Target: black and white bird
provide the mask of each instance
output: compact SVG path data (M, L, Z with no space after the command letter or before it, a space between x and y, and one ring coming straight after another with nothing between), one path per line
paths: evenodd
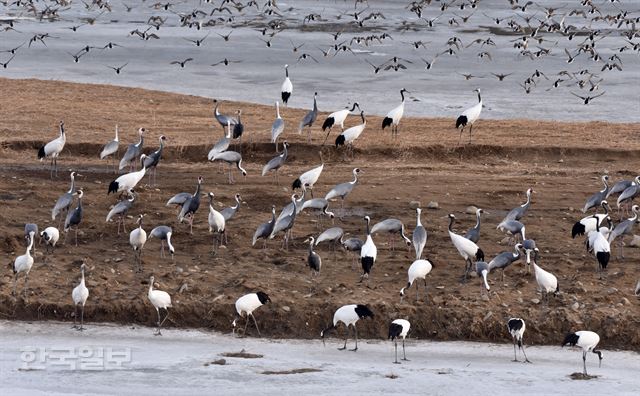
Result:
M503 252L499 254L492 260L488 263L489 271L493 271L496 269L501 269L501 282L504 282L504 272L506 268L521 258L521 250L523 245L519 243L514 246L514 252Z
M66 141L66 136L64 126L64 122L60 120L59 127L59 137L49 142L40 148L38 152L38 158L41 162L47 157L51 159L50 168L50 176L53 177L54 173L57 177L57 160L60 154L64 148Z
M199 176L195 193L191 196L186 198L183 203L180 211L178 215L178 220L181 224L187 218L189 223L190 229L190 234L193 234L193 225L195 214L198 210L200 205L201 193L201 188L203 180L203 176Z
M73 202L73 197L76 191L75 182L75 177L78 176L76 172L71 172L70 176L71 180L71 184L69 190L60 196L57 201L52 210L51 216L53 221L60 214L64 211L68 211Z
M321 269L322 263L321 257L314 250L315 240L313 237L309 237L305 242L309 242L309 249L307 257L307 263L311 271L312 277L319 274Z
M527 212L531 204L531 197L534 192L530 187L526 192L527 199L525 203L519 206L514 208L505 216L504 220L515 220L519 221Z
M257 228L253 236L252 242L252 246L256 246L255 245L258 239L263 239L264 243L263 248L266 248L267 241L272 232L275 225L276 219L275 215L276 211L275 205L272 205L272 209L271 214L272 212L271 220L267 222L260 224Z
M283 150L277 155L268 162L263 168L262 172L262 176L264 176L268 173L272 171L275 173L276 182L278 186L279 184L278 170L285 164L288 156L288 149L289 145L286 139L283 143Z
M340 125L342 133L344 130L344 122L346 118L350 113L354 111L356 107L360 110L359 103L355 102L350 110L347 106L347 108L329 114L323 123L322 130L325 131L328 129L327 133L323 142L323 146L324 145L334 125Z
M558 281L556 276L549 272L541 268L538 264L538 252L537 249L534 253L534 257L533 264L536 281L544 299L548 301L548 294L552 293L557 296L560 291Z
M514 351L514 362L517 362L516 344L522 352L527 363L531 363L527 358L523 342L523 335L526 329L526 325L523 319L519 318L510 318L507 323L508 330L513 339Z
M83 191L78 189L77 193L77 205L75 209L69 211L66 217L64 225L65 239L66 242L66 234L73 226L75 229L75 246L78 246L77 238L78 230L79 226L82 221L83 217L83 210L82 203Z
M168 308L172 307L171 298L167 292L153 289L155 277L151 276L149 281L148 298L156 310L158 319L157 322L157 329L154 335L161 335L161 328L164 323L168 317L169 313ZM161 320L160 310L163 309L166 311L166 315L162 321Z
M285 124L284 120L281 118L279 108L279 102L277 101L275 102L276 112L276 119L273 121L271 129L271 143L275 143L275 151L278 152L278 139L280 135L284 132Z
M403 356L402 360L407 361L405 349L405 340L408 333L410 329L410 321L403 319L397 319L391 322L389 327L388 338L394 341L395 357L394 364L399 364L397 356L397 338L402 337Z
M572 237L574 240L576 236L580 235L584 235L596 230L596 225L600 223L604 220L609 217L609 213L610 209L607 201L603 200L600 204L604 210L604 213L587 216L575 223L572 229Z
M74 324L73 328L75 328L80 331L84 330L83 324L84 322L84 310L86 302L89 296L89 291L85 283L85 272L86 264L84 263L80 266L81 272L81 280L79 284L72 290L72 297L74 304ZM81 304L81 310L80 327L77 326L77 306Z
M465 261L466 262L464 279L466 279L471 269L472 263L476 261L484 261L484 253L480 247L470 240L454 232L452 227L455 220L455 214L449 214L448 216L450 220L449 223L448 230L450 238L454 246Z
M120 235L120 226L122 224L123 232L127 232L125 225L125 219L128 212L132 207L135 200L135 195L131 194L129 198L122 200L115 204L109 212L106 217L106 222L110 222L114 216L118 216L117 223L117 234Z
M464 237L477 244L480 238L481 218L481 214L484 213L484 209L476 209L476 222L475 226L468 230Z
M311 135L311 128L315 122L317 118L318 113L317 100L317 92L314 93L313 107L310 111L305 114L299 125L298 133L301 134L304 128L308 126L307 133L307 139L310 144L311 140L312 140Z
M481 113L483 105L480 89L476 89L475 91L478 95L478 103L464 111L456 120L456 129L462 128L460 129L459 144L465 127L469 126L469 143L471 143L471 136L473 124L477 121Z
M582 348L583 358L583 374L587 377L586 358L588 351L598 355L600 368L603 357L602 351L596 349L600 339L599 335L597 333L590 331L578 331L567 334L562 344L562 348L566 345L575 346Z
M398 219L393 218L389 218L375 224L371 229L371 234L380 233L385 233L389 234L390 238L391 249L394 250L395 246L393 235L398 233L402 238L408 247L411 246L412 242L405 234L405 228L403 223Z
M154 238L158 238L161 242L161 246L160 257L163 258L165 257L164 249L165 241L167 245L172 258L175 253L175 249L171 242L171 237L173 233L171 227L164 225L155 227L149 234L149 239Z
M423 251L426 245L428 235L426 230L421 222L421 208L416 208L416 226L413 232L412 238L412 242L415 250L416 256L416 260L421 259Z
M103 159L107 157L113 158L117 153L119 146L119 138L118 134L119 132L118 125L116 125L115 130L115 135L114 139L105 144L102 149L100 155L100 159ZM115 167L114 170L115 173Z
M259 336L261 335L258 325L253 312L260 307L271 301L269 296L265 292L259 291L258 292L246 294L236 300L235 307L240 318L246 317L245 325L243 333L246 337L246 331L250 315L253 319L254 323ZM236 324L239 318L235 318L232 324L235 331Z
M361 283L363 279L367 279L367 285L368 283L371 270L375 262L377 255L377 248L371 236L370 227L370 217L365 215L364 219L366 222L366 239L360 250L360 259L363 272L360 278Z
M17 286L18 276L23 272L25 277L24 291L24 295L25 299L27 298L28 280L28 276L34 262L34 258L31 254L31 250L33 246L34 242L34 238L29 234L27 248L25 254L17 257L14 261L13 265L14 281L13 294L15 297Z
M344 201L346 196L352 192L355 187L358 183L358 176L362 171L358 168L354 168L352 172L354 179L348 182L338 184L327 193L325 198L328 202L332 199L340 197L341 201L341 209L345 210L344 209Z
M320 332L320 335L324 343L324 339L328 332L336 329L339 323L343 323L346 328L346 333L343 347L337 349L345 351L349 333L349 327L353 325L355 337L355 348L350 351L357 351L358 349L357 343L358 335L356 324L360 319L364 319L368 317L373 318L375 314L366 305L358 304L349 304L341 307L335 311L332 324Z
M595 208L597 209L601 204L601 202L605 200L609 192L609 184L608 186L609 176L604 174L601 179L604 185L603 189L597 192L588 198L582 210L584 214L590 209Z
M235 164L238 169L245 178L248 172L242 167L242 157L240 153L233 151L228 151L221 152L219 153L215 153L211 160L212 161L219 161L226 162L229 166L229 184L234 184L235 180L232 175L232 165Z
M144 177L146 173L146 169L144 165L147 156L143 153L140 157L140 161L143 167L139 170L124 174L120 176L109 184L108 194L113 193L126 192L131 195L133 194L133 190L137 185Z
M141 260L143 248L147 240L147 234L143 227L143 220L144 214L139 214L137 221L138 227L134 229L130 232L129 238L129 242L132 247L134 251L134 269L136 272L140 272L142 268L142 260Z
M428 260L422 259L416 259L411 265L408 270L408 280L407 285L400 290L401 303L403 299L405 294L405 290L410 288L416 280L420 279L424 281L425 295L425 300L426 302L427 290L427 285L426 276L431 272L433 267L432 263ZM419 299L418 285L416 282L416 303Z
M386 117L382 120L382 129L384 130L385 128L390 126L392 130L392 136L397 137L398 133L399 125L404 113L405 102L405 98L404 94L410 92L403 88L399 91L402 99L402 103L387 113Z
M596 231L591 231L591 235L589 237L589 244L592 249L598 263L597 272L605 271L609 262L611 253L610 248L610 244L607 238L602 231L601 226L599 221L596 225ZM597 218L594 214L594 218L598 219Z
M45 241L47 253L50 247L53 252L58 241L60 236L59 231L56 227L51 226L46 228L40 232L40 237Z
M282 84L281 89L281 98L284 104L287 105L292 93L293 86L291 81L289 77L288 68L288 64L285 64L285 79Z
M360 136L366 127L366 120L364 115L364 111L361 111L360 114L362 120L361 124L351 127L344 131L337 137L335 142L336 148L342 145L346 146L345 159L350 152L352 160L354 157L354 143Z
M139 128L138 133L139 137L139 141L134 144L129 144L119 164L119 170L123 170L127 166L129 166L129 171L131 172L135 170L135 161L139 158L142 153L142 149L144 142L144 133L146 132L145 128Z
M313 198L313 187L318 180L324 168L324 162L322 157L322 153L320 152L321 165L318 166L305 172L292 183L292 189L298 189L302 188L309 189Z
M214 196L213 192L208 192L209 202L209 214L208 216L209 232L213 234L213 253L217 252L217 247L222 244L222 237L225 233L225 228L226 224L224 216L218 211L213 207L213 202Z

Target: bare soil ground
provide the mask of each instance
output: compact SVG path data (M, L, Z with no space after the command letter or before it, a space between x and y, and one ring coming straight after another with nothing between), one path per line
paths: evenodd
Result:
M401 304L399 291L407 282L407 270L415 255L397 240L392 252L387 236L375 235L378 253L369 288L358 283L360 269L351 269L352 255L339 250L335 257L328 246L317 247L323 261L322 275L312 281L306 266L307 236L316 235L331 223L318 224L316 216L303 212L295 224L293 244L288 251L280 249L281 237L269 243L267 251L250 245L256 225L268 220L271 204L280 208L289 201L292 181L304 171L319 164L322 113L313 129L313 144L297 133L297 124L306 110L282 109L287 126L283 138L291 142L290 157L276 186L273 176L260 177L262 166L275 154L273 144L268 143L275 112L271 107L223 101L221 111L229 114L241 108L245 131L242 150L248 176L230 186L219 165L206 162L206 153L223 132L213 118L213 105L210 99L119 87L43 81L1 79L0 114L1 167L0 176L0 254L4 270L0 278L0 317L25 320L48 319L74 320L71 291L78 281L81 260L88 261L87 282L90 292L85 315L88 321L153 324L157 315L146 297L149 276L153 273L160 288L172 294L173 306L167 325L230 331L235 312L234 303L239 296L259 289L269 293L273 302L255 312L264 336L317 338L337 307L349 303L367 303L377 315L359 326L361 336L385 337L389 320L400 317L411 319L413 337L446 340L507 340L506 319L516 315L527 321L527 343L559 344L568 330L589 329L600 333L603 347L640 350L640 306L632 291L640 275L640 251L626 247L624 260L613 258L605 277L599 278L594 257L586 253L581 239L571 240L572 223L584 216L579 209L590 194L601 189L600 174L608 172L614 181L636 176L640 165L639 124L537 122L528 120L480 120L475 127L472 145L460 144L451 119L403 119L399 139L391 140L389 130L380 131L380 117L367 117L368 127L356 144L355 159L349 160L331 145L338 133L333 131L323 151L326 167L314 190L321 197L337 183L351 180L352 167L363 169L361 182L347 199L345 217L334 222L352 236L364 237L364 214L371 215L373 223L392 216L401 219L410 231L415 226L415 212L408 203L437 201L440 209L424 210L422 220L429 234L426 255L436 266L428 278L428 297L416 304L413 288ZM524 202L524 191L531 186L537 192L525 221L527 233L541 248L539 265L557 275L562 293L547 304L541 303L534 276L526 274L521 261L507 269L504 283L497 272L490 274L490 298L481 298L479 278L460 283L464 263L447 235L447 213L457 214L456 231L462 234L475 223L475 216L464 213L469 204L486 209L480 244L488 260L511 247L500 243L505 236L494 228L509 209ZM105 223L105 216L118 199L106 191L114 176L108 162L97 159L102 145L112 139L116 122L121 128L121 156L127 144L137 141L136 128L146 126L145 152L155 151L160 134L168 136L168 146L158 169L158 187L138 186L139 197L126 224L130 232L137 214L146 213L145 230L164 223L174 228L175 260L159 258L159 242L151 239L144 248L144 272L135 273L127 233L116 235L116 223ZM23 226L32 221L42 228L59 224L49 214L58 196L67 190L69 169L81 172L78 184L84 191L85 217L80 227L79 247L71 243L73 235L44 260L40 244L30 276L28 299L11 297L13 282L11 262L24 251ZM242 195L241 211L227 226L229 243L213 257L207 221L207 201L204 197L190 236L187 225L177 223L175 209L164 205L175 192L193 192L198 175L204 176L204 192L215 192L218 209L232 204L235 192ZM60 176L50 181L48 168L37 161L37 148L57 135L57 121L65 120L68 140L59 162ZM348 126L359 123L358 117L350 116ZM340 213L339 201L329 206Z

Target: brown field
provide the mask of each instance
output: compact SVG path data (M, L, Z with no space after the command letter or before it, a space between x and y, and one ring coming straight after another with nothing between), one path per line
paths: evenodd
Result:
M321 232L314 215L303 212L296 223L293 243L288 252L280 249L281 237L269 243L267 251L249 246L256 226L268 219L272 203L280 208L289 201L291 182L304 171L319 164L322 113L313 129L314 144L306 144L306 135L297 135L297 123L306 110L282 109L287 126L283 137L291 143L290 156L276 187L273 177L260 177L261 168L274 154L274 146L268 142L275 111L269 107L224 101L220 109L226 114L241 108L245 127L242 150L249 176L231 186L217 164L206 163L206 153L222 134L219 125L213 121L211 99L118 87L29 80L1 80L0 115L1 164L0 181L0 255L4 269L0 278L0 318L73 320L71 289L78 283L80 260L88 261L87 284L90 290L85 320L153 325L156 315L146 296L149 276L154 273L159 288L172 294L174 306L166 326L207 328L230 332L236 297L259 289L268 293L273 301L255 313L265 337L317 338L337 307L349 303L367 303L376 314L375 320L359 324L360 336L385 337L388 321L402 316L412 321L412 337L442 340L507 340L506 319L518 315L527 321L527 343L559 344L567 330L590 329L601 334L603 348L640 349L640 305L632 291L640 276L640 251L627 247L625 260L613 258L602 280L595 272L595 257L586 253L581 239L571 240L570 232L588 195L601 189L600 174L608 172L614 181L635 176L640 165L640 124L538 122L526 120L479 120L471 145L458 146L458 134L451 119L403 119L399 140L391 140L389 131L380 131L380 117L368 117L369 126L357 142L354 161L348 160L330 144L323 149L326 166L315 190L320 197L336 184L350 179L353 166L364 170L360 183L346 201L346 217L334 221L352 236L364 236L364 214L370 214L373 223L392 216L401 219L411 232L415 224L415 212L408 203L437 201L440 209L423 211L422 220L429 234L426 255L436 266L428 278L428 299L415 304L413 288L401 304L399 293L414 255L397 240L395 252L390 249L387 236L375 235L379 257L372 271L371 289L357 283L360 271L351 269L351 255L339 250L335 258L327 245L318 248L324 264L318 280L311 280L306 263L306 237ZM97 159L102 145L112 139L116 122L121 128L121 155L141 125L148 129L144 152L154 151L160 134L168 136L168 146L158 169L159 187L138 186L139 197L127 221L128 232L134 225L133 216L146 212L146 231L164 223L174 228L175 260L159 258L159 242L151 239L144 248L144 272L134 273L128 233L117 236L115 223L105 223L106 214L118 198L107 194L108 183L114 179L107 162ZM462 234L475 223L475 217L464 213L469 204L487 209L480 244L488 259L510 248L500 243L505 236L494 228L509 209L522 203L529 186L537 192L525 221L528 235L541 247L540 265L558 276L562 293L548 304L540 303L534 277L526 274L521 261L507 269L503 284L498 273L490 273L490 298L481 299L479 278L460 283L465 261L456 253L447 233L447 213L457 213L456 231ZM10 266L16 255L24 254L23 225L35 221L41 229L54 224L49 213L58 196L68 189L68 170L79 170L85 211L77 248L71 234L44 263L41 244L30 274L28 299L12 297L13 277ZM214 191L219 208L230 205L237 191L244 201L237 217L227 224L229 244L212 256L205 197L196 216L193 237L164 202L177 192L193 192L198 174L204 177L204 192ZM48 168L37 160L37 148L57 135L57 121L65 120L68 142L59 160L60 176L50 181ZM346 124L354 125L360 121L351 115ZM329 207L340 212L339 201Z

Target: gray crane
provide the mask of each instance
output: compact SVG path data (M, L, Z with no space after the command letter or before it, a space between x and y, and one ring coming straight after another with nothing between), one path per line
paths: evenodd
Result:
M273 239L278 233L282 232L284 233L283 244L283 248L288 250L288 243L291 236L291 229L293 228L295 221L297 212L296 207L296 202L298 197L295 193L290 197L293 205L293 209L290 215L286 216L279 220L277 220L275 225L268 239Z
M515 252L503 252L499 254L492 260L488 264L490 272L496 269L501 269L501 282L505 281L504 280L504 270L513 263L521 258L521 253L520 249L524 246L519 243L515 245Z
M138 143L133 144L129 144L119 164L119 170L123 170L128 164L131 172L135 171L136 163L138 159L142 153L142 149L144 142L144 133L146 132L145 128L139 128L138 132L139 138Z
M288 155L288 149L289 145L286 139L283 143L283 148L282 152L277 155L268 162L263 168L262 172L262 176L265 176L269 171L274 171L277 185L279 186L278 169L284 165L287 159Z
M490 289L487 277L490 271L489 265L483 261L476 261L475 266L476 274L482 279L481 288L481 295L484 294L486 288L487 293Z
M360 253L363 245L366 242L356 237L352 237L341 241L342 245L345 250L349 251L354 253L351 269L356 269L357 262L360 257Z
M223 133L224 131L225 126L231 125L235 125L238 121L236 119L230 116L226 115L220 113L218 109L219 103L215 98L214 101L215 106L214 111L214 115L216 119L223 129ZM231 133L230 130L229 133Z
M640 193L640 176L635 176L634 183L623 191L619 196L617 200L617 206L619 210L622 203L627 201L632 202L635 197Z
M271 133L271 142L275 143L275 147L276 153L278 150L278 140L279 136L283 133L285 125L285 121L281 118L279 110L279 104L276 100L275 104L276 108L276 118L272 124Z
M535 240L531 239L525 239L522 243L523 249L525 253L526 261L526 270L528 275L530 273L531 265L531 256L533 253L535 258L535 252L539 251L538 250Z
M232 135L233 139L239 139L240 150L241 148L242 143L241 139L244 131L244 125L241 120L241 109L237 110L237 121L233 129L233 133Z
M83 211L82 202L83 192L81 189L76 192L78 199L78 203L76 208L68 211L64 224L65 240L66 242L66 233L73 227L75 227L75 245L78 246L77 239L77 235L78 229L83 217Z
M175 205L178 210L178 216L185 203L195 195L200 193L201 186L203 179L200 175L197 182L196 192L193 194L186 192L182 192L175 195L167 201L166 206Z
M328 216L332 219L334 219L335 215L334 213L328 210L329 202L324 198L314 198L305 201L302 205L301 211L308 208L311 209L315 209L319 220L316 224L317 227L322 226L322 216Z
M257 228L253 236L252 245L254 247L258 239L264 239L263 249L266 249L268 239L272 232L276 222L275 215L275 205L272 205L272 216L270 221L260 224Z
M182 223L188 216L190 228L190 234L193 234L193 222L195 214L199 208L200 204L200 196L201 186L203 179L202 177L199 177L196 192L189 198L185 201L179 214L178 217L179 222Z
M242 157L240 153L233 151L225 151L220 153L215 153L212 158L212 161L221 161L226 162L229 166L229 184L234 184L235 181L232 175L232 164L235 164L237 168L241 171L242 175L246 177L247 173L245 169L242 166Z
M507 215L504 220L519 220L525 215L529 208L531 203L531 197L532 193L534 193L533 189L529 188L526 193L527 201L523 204L511 210Z
M617 182L612 186L611 186L605 198L608 199L610 195L619 194L623 192L623 191L632 185L633 185L634 181L632 180L622 180Z
M299 125L298 133L301 134L304 128L304 127L308 127L307 136L308 134L307 140L310 144L312 140L311 135L311 127L315 122L317 118L318 113L317 102L317 92L315 92L314 95L313 105L313 109L306 113Z
M609 175L603 175L601 179L604 185L603 189L595 193L590 197L587 200L582 210L584 214L590 209L600 207L602 201L605 200L608 195L609 189L608 180L609 182Z
M412 244L411 240L405 235L405 229L404 224L399 220L394 218L390 218L377 223L371 228L371 233L372 235L379 232L384 232L388 233L390 237L390 241L391 249L394 250L395 246L392 236L394 234L399 234L404 240L408 247Z
M167 245L173 261L173 259L175 252L174 246L171 244L172 228L165 225L155 227L149 234L149 239L154 238L158 238L161 242L161 246L160 257L163 258L165 257L164 249L165 241Z
M352 191L358 182L358 174L362 171L358 168L354 168L352 172L353 174L354 180L336 185L335 187L326 194L325 199L329 201L334 198L341 197L341 208L344 216L344 200L347 195L352 192Z
M104 159L106 157L110 157L110 161L113 161L113 159L117 153L119 146L119 142L118 131L119 133L118 125L115 125L115 138L111 141L106 144L101 151L100 155L100 159ZM114 167L114 173L116 173L115 165Z
M33 253L35 256L36 251L35 244L35 236L40 234L39 233L38 225L34 223L26 223L24 229L24 233L25 239L30 238L34 240L33 249Z
M277 218L275 223L277 223L282 219L287 216L291 215L295 207L296 211L296 215L300 213L305 201L306 191L304 188L302 193L296 201L295 205L291 202L284 206Z
M638 216L640 208L638 205L633 205L631 209L633 214L633 216L621 222L613 228L610 233L608 239L609 243L612 245L616 238L621 237L619 245L620 258L624 258L623 249L623 245L622 238L626 235L633 235L633 231L638 220Z
M309 248L307 260L308 265L311 270L311 277L319 275L321 269L322 263L321 257L313 250L314 246L314 237L310 237L304 242L309 242Z
M109 212L106 217L106 222L110 222L114 216L118 216L117 225L117 234L120 235L120 226L122 224L123 232L127 232L125 225L125 219L128 212L133 205L135 199L135 195L131 194L129 198L122 200L115 204Z
M424 249L426 245L428 235L426 230L423 226L421 222L421 208L416 208L417 217L416 222L416 226L413 232L412 238L412 242L416 253L416 260L420 260Z
M241 195L237 192L234 197L236 204L232 206L224 208L221 212L226 222L230 220L235 216L239 209L241 204Z
M73 202L73 197L76 191L75 184L75 177L79 175L75 172L71 172L70 176L71 180L71 184L69 190L60 196L57 201L52 210L52 220L56 220L54 219L65 210L68 214L68 211ZM62 221L62 216L60 219L60 224Z
M206 158L210 161L213 161L213 158L216 153L220 153L226 151L229 147L232 139L231 136L231 124L229 123L227 124L228 128L225 136L217 141L209 152Z
M467 231L467 233L463 236L467 239L477 244L479 240L480 236L481 220L481 214L485 212L484 211L483 209L477 209L476 212L476 225Z
M334 255L334 259L337 245L340 244L344 235L344 230L340 227L332 227L322 232L318 237L315 243L316 246L321 243L327 241L332 243L332 248Z
M517 240L517 236L520 235L523 242L526 239L525 234L525 226L522 222L515 220L509 220L505 219L495 228L503 231L501 232L506 232L509 236L509 246Z
M143 164L149 174L149 185L153 186L157 185L157 166L162 156L162 153L167 139L163 134L159 138L159 147L157 150L145 157ZM153 183L152 180L152 175L153 177Z

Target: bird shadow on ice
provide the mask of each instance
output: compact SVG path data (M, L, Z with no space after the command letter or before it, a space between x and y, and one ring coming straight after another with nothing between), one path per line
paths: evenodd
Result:
M587 380L596 379L600 376L592 375L590 375L578 372L575 372L568 376L570 378L574 380Z

